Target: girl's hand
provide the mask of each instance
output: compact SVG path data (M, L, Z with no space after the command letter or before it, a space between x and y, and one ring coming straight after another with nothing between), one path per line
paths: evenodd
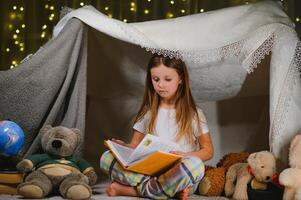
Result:
M178 151L170 151L170 153L182 156L186 156L188 154L186 152Z
M121 145L125 145L126 143L122 140L117 139L113 138L112 137L112 141L116 143Z
M130 145L126 143L122 140L117 139L113 138L112 137L112 141L120 145L127 147L132 148Z

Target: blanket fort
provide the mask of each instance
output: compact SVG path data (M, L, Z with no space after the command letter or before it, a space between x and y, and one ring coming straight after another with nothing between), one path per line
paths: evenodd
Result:
M119 112L114 127L123 126L130 130L130 121L137 111L142 93L145 70L144 66L149 56L150 52L183 59L189 67L193 94L199 103L224 100L241 95L242 88L254 83L256 87L249 87L243 96L269 95L269 146L271 150L283 163L287 163L288 143L301 127L301 97L300 66L301 46L300 41L294 29L294 25L289 18L283 11L280 3L272 1L264 1L256 3L171 19L134 23L125 23L108 17L89 5L68 13L59 21L54 30L52 39L32 56L24 60L17 68L0 73L0 118L7 119L12 119L22 125L26 133L24 154L30 154L38 149L39 140L38 129L45 124L70 126L79 128L84 131L85 125L87 69L98 68L100 73L88 76L88 95L97 93L96 97L102 104L100 115L107 117L99 117L104 120L109 119L110 114ZM268 70L268 78L247 84L245 80L262 67ZM93 63L89 60L92 56L101 58L102 63ZM259 66L267 56L269 61L267 66ZM100 44L99 50L90 51L90 47ZM110 124L106 122L103 126L104 130ZM267 89L263 89L262 85L268 85ZM114 133L107 131L106 136ZM90 31L83 25L87 24ZM92 82L98 79L98 84ZM101 33L101 37L94 36Z

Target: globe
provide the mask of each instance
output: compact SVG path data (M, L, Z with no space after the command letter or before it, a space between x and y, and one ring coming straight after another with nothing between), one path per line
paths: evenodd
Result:
M12 121L6 120L2 120L4 121L0 121L0 154L6 156L13 156L17 154L22 149L24 141L24 134L22 128L16 123Z

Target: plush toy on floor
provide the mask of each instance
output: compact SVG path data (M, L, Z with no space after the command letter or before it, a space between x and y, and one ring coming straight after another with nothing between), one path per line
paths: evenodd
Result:
M19 194L27 198L43 198L52 192L59 192L64 198L73 199L89 199L92 194L91 185L95 184L97 180L97 176L93 168L89 164L88 162L81 158L73 155L76 148L79 144L80 140L80 132L78 129L68 128L61 126L55 127L47 126L40 130L41 138L41 145L44 151L44 154L35 154L28 157L19 162L17 166L17 169L22 172L29 173L26 177L23 183L18 186L17 190Z
M231 166L226 174L225 193L226 197L232 197L237 200L248 200L247 189L247 184L252 181L253 178L256 182L252 184L258 186L265 187L265 183L271 182L276 173L276 161L275 157L271 152L265 151L261 151L259 152L250 154L247 160L248 163L238 163Z
M204 178L201 181L198 188L198 192L200 195L207 196L221 196L224 190L226 172L227 172L230 166L236 163L240 163L247 162L247 159L249 155L249 153L245 152L242 152L238 153L229 153L223 156L223 158L217 163L217 167L214 167L206 166Z
M289 152L289 162L290 168L284 170L280 173L279 180L281 184L285 187L284 191L283 200L301 200L301 133L300 133L295 136L291 142Z

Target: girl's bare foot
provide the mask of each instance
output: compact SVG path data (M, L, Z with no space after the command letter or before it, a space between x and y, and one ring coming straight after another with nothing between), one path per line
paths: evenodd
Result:
M110 186L107 187L106 192L108 196L138 196L138 194L137 190L133 187L120 184L116 182L112 182L110 185Z
M187 200L188 198L189 192L189 188L185 188L184 190L180 192L176 195L179 199L183 200Z

